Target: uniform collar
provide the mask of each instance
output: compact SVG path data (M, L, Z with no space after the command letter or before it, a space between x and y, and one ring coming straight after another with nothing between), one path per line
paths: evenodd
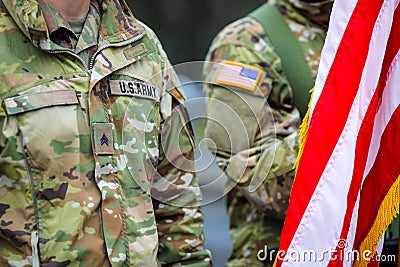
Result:
M82 38L78 44L78 36L74 32L69 22L65 19L53 8L47 5L41 0L39 0L39 7L45 19L47 26L50 38L53 42L62 48L55 47L53 48L58 50L64 48L71 49L75 48L79 51L86 49L86 48L97 44L97 40L98 36L100 21L100 10L98 2L95 0L91 1L88 13L83 26L82 31L90 32L84 42Z
M284 9L280 11L288 18L294 21L305 25L310 24L310 21L326 29L328 25L329 18L332 6L333 0L326 0L321 2L315 3L307 3L300 0L270 0L269 3L277 5L282 9Z
M313 21L322 26L326 29L328 27L330 15L332 8L334 0L326 0L318 2L313 3L307 2L305 2L301 0L289 0L293 5L296 8L308 18Z
M308 23L308 19L304 16L296 9L294 7L289 1L290 0L270 0L269 3L274 5L278 7L278 8L284 16L288 19L296 22L300 24L306 24Z
M47 26L47 28L49 35L60 29L66 29L72 32L72 30L68 22L53 8L49 6L44 2L40 0L38 2L39 7L38 10L40 10L43 16Z
M113 43L122 42L140 35L144 32L144 28L134 17L125 0L99 0L103 11L102 14L102 21L100 27L100 33L103 38L106 42Z
M12 17L23 33L31 40L33 44L45 50L49 50L53 49L49 36L51 32L60 27L69 27L65 23L58 19L51 19L52 23L47 24L42 10L37 0L2 0L5 6ZM102 16L99 31L102 38L102 42L111 43L116 43L126 41L139 35L144 32L143 26L134 18L125 1L123 0L98 0Z

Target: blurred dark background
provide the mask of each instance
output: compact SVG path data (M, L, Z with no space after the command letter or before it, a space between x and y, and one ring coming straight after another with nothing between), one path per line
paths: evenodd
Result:
M128 3L135 16L149 26L155 31L168 55L172 64L174 64L197 60L203 60L207 52L208 48L214 37L225 25L245 15L256 7L265 2L265 0L203 0L199 1L189 0L127 0Z
M154 30L161 42L172 64L176 65L180 63L195 61L203 61L213 39L220 30L228 24L247 14L252 10L262 4L265 0L206 0L199 1L187 0L152 0L127 0L135 16ZM202 172L199 166L209 161L205 158L212 158L211 154L205 149L202 154L204 160L196 160L196 168L203 195L203 204L205 243L206 248L212 251L214 267L223 267L231 252L232 243L228 233L228 219L225 208L224 187L227 178L222 175L220 170L215 163ZM187 75L186 68L191 69L190 64L176 66L176 70L180 75L183 90L188 100L187 107L191 118L198 116L205 118L206 112L206 104L202 101L201 83L187 83L187 76L194 80L197 75ZM204 126L201 122L193 119L192 123L196 137L198 152L202 149L199 144Z

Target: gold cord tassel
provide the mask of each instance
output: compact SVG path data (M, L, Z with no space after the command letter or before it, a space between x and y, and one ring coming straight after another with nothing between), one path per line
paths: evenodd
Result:
M382 238L384 232L395 217L399 214L400 202L400 175L393 184L382 202L377 214L377 216L372 226L367 235L361 244L358 251L360 256L358 260L354 262L354 267L363 267L367 266L369 262L373 259L376 254L377 249L379 242Z
M311 94L309 104L308 102L308 107L307 112L304 117L301 126L300 124L299 139L299 149L297 157L293 167L296 171L297 172L298 165L303 152L306 139L308 133L308 129L310 113L310 109L314 88L313 88L308 92Z

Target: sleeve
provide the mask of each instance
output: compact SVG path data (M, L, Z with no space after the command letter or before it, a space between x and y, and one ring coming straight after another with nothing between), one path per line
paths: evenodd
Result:
M165 60L165 64L163 76L164 94L160 104L161 113L164 121L161 128L160 141L160 156L158 166L159 175L155 181L152 193L159 236L159 244L158 259L162 266L211 266L211 256L209 251L204 249L203 220L203 215L200 208L201 200L201 194L194 168L194 139L184 102L184 97L180 90L178 78L169 63L164 52L160 49Z
M297 108L292 105L292 91L283 71L279 58L267 42L261 42L259 38L249 38L249 42L259 39L258 43L254 45L234 44L220 44L211 48L204 68L205 82L203 89L208 98L208 120L205 132L207 137L213 140L216 146L214 150L219 165L242 192L262 210L272 210L282 217L286 211L291 187L294 175L293 167L298 153L298 131L300 123L300 117ZM263 73L257 85L258 91L250 92L241 88L241 85L230 85L225 80L234 79L223 72L227 61L233 62L239 66L252 66ZM258 189L254 192L249 191L249 185L255 185ZM226 120L233 120L227 124Z

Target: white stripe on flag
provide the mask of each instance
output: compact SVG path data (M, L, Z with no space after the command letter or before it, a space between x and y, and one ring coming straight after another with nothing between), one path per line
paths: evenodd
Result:
M360 200L360 193L359 191L357 198L353 211L350 225L348 233L346 245L347 245L347 249L352 249L353 247L355 235L357 228L358 211ZM343 266L346 267L352 267L353 263L353 260L348 260L343 262Z
M331 18L334 17L336 21L342 23L331 23L329 26L329 32L326 38L322 53L323 56L319 64L318 75L316 79L315 84L314 91L310 108L310 117L321 94L323 88L331 66L335 57L338 48L343 36L344 32L352 14L355 7L358 1L356 0L352 0L340 1L336 0L336 2L332 9Z
M395 110L398 106L400 102L400 51L394 59L388 74L388 78L385 90L382 97L382 103L385 103L385 105L380 105L379 109L375 118L375 121L371 144L368 155L367 163L366 168L364 174L364 179L371 169L373 165L379 149L380 145L380 140L386 126Z

